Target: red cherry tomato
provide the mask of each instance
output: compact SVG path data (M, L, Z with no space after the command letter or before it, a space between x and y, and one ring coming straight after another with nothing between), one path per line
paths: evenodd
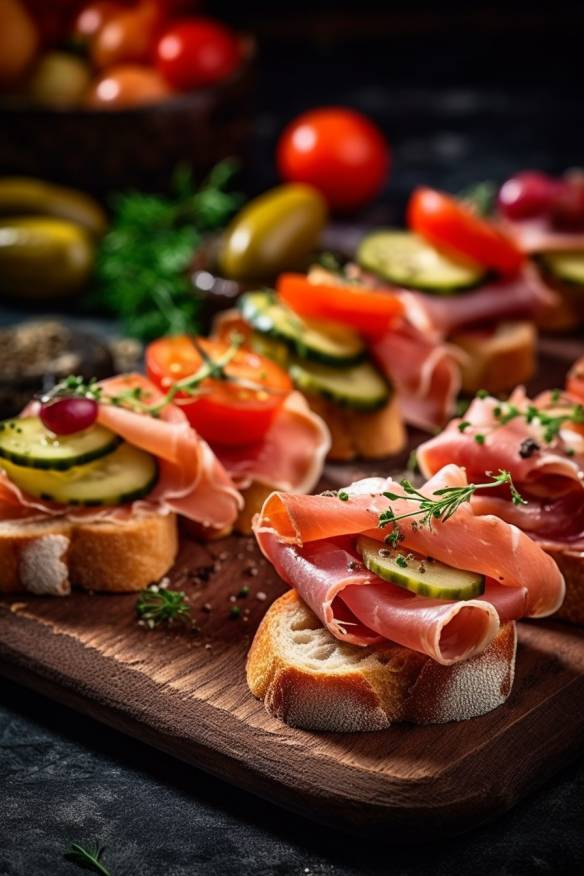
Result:
M580 171L574 171L558 183L556 197L551 209L553 225L557 228L563 230L579 231L584 229L584 173Z
M525 171L514 176L507 180L501 188L498 197L498 207L503 216L511 220L521 220L535 217L549 211L554 201L558 188L558 183L547 175L536 171Z
M363 114L344 108L324 108L306 112L294 120L285 130L280 139L277 149L277 161L280 174L286 181L308 183L321 191L331 207L341 210L350 210L360 207L378 194L387 178L390 162L389 146L380 129Z
M313 283L304 275L291 273L280 275L276 288L281 299L300 315L310 318L329 320L347 325L365 334L372 335L383 333L391 322L404 311L402 303L390 293L374 291L358 285L341 285Z
M436 247L450 252L454 255L466 259L507 276L511 276L517 273L523 264L524 257L514 244L488 221L478 216L454 198L435 190L427 188L417 188L411 196L407 210L407 218L409 227Z
M156 47L155 60L157 69L172 86L179 90L187 90L209 85L224 79L231 75L240 63L241 55L239 43L236 35L224 25L207 18L190 18L177 21L170 25L161 37Z
M237 380L230 382L209 378L201 384L202 392L195 399L184 394L177 396L176 401L199 434L212 444L243 445L257 442L265 435L276 412L292 389L290 378L278 365L248 350L240 349L225 368L227 375ZM191 338L187 336L164 337L150 344L146 351L146 367L149 378L165 392L172 383L194 374L201 367L203 361ZM229 341L200 339L197 344L216 361L229 347ZM237 379L244 381L246 385L238 384Z
M96 109L118 109L162 101L172 93L169 87L155 69L138 65L121 65L113 68L94 81L85 99L86 106Z

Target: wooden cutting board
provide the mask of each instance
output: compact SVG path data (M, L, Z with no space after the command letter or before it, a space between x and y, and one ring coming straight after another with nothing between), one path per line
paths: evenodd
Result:
M584 630L556 622L521 623L516 681L508 703L488 715L462 723L421 727L402 725L370 734L315 734L294 730L272 719L250 694L245 683L245 657L252 637L267 605L285 589L250 539L236 536L204 546L185 540L171 576L173 585L188 592L199 632L186 629L149 631L136 624L134 595L111 596L77 593L67 599L12 596L0 599L0 673L213 774L297 812L339 828L412 841L464 831L505 810L576 756L584 740ZM338 487L365 473L362 467L327 466L326 484ZM560 385L565 365L556 351L545 369L549 381ZM385 465L368 466L366 474L382 473ZM240 609L239 617L232 617L234 604ZM250 587L247 595L238 595L244 586Z

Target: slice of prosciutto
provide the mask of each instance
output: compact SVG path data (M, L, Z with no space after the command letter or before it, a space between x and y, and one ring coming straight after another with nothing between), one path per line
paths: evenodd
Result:
M170 404L163 408L158 419L118 405L99 403L98 422L134 446L151 454L157 458L159 473L157 484L147 497L128 506L110 509L82 510L40 501L26 496L0 471L0 519L9 519L61 515L66 513L69 517L121 519L130 515L156 510L160 513L175 512L203 526L221 530L234 523L243 501L230 476L208 446L191 427L184 414L177 406ZM109 379L100 383L104 395L114 395L137 388L141 390L142 400L150 404L158 402L163 396L146 378L138 374L128 374ZM38 407L38 403L32 403L24 413L33 414Z
M509 471L518 490L527 501L527 505L514 505L507 494L478 493L472 498L473 506L478 513L494 514L519 527L546 546L567 546L584 550L584 435L577 428L566 425L552 442L546 441L545 428L535 416L530 423L525 416L515 416L507 422L500 416L514 407L519 411L538 408L553 412L554 404L565 405L576 399L565 395L556 403L548 392L531 401L519 387L505 404L491 397L475 399L462 419L454 419L442 433L428 440L417 449L417 460L423 474L428 478L450 462L465 468L470 481L483 482L487 473L503 469Z
M542 216L533 219L519 220L512 221L506 218L501 218L499 222L501 228L515 243L520 250L528 255L542 252L584 250L584 233L580 231L566 231L555 228L549 216Z
M485 593L479 598L462 601L437 600L416 595L380 578L364 568L354 543L361 533L383 541L387 531L378 527L379 514L390 506L396 515L411 512L412 506L399 484L382 478L372 478L357 482L347 489L348 500L342 501L336 496L299 496L273 492L254 522L254 532L261 550L285 582L294 588L336 638L360 647L386 639L425 654L444 666L457 663L483 651L497 634L501 624L523 616L544 616L557 610L564 597L564 580L553 560L516 527L492 516L478 516L469 504L462 505L448 521L435 520L431 526L412 525L412 519L400 520L401 548L432 557L456 568L484 574L487 580ZM436 490L448 486L464 486L467 482L464 470L451 464L440 471L421 489L430 498ZM388 490L404 497L390 502L382 493Z

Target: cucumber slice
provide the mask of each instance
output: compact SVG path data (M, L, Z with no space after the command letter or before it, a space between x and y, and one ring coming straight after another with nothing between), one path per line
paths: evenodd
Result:
M245 294L238 300L243 317L258 332L285 343L299 357L334 365L350 365L362 360L365 354L365 346L359 335L352 329L333 323L304 319L279 301L274 292L254 292Z
M441 295L450 295L476 286L485 278L486 272L480 268L456 261L436 249L415 234L406 231L394 230L379 230L367 236L360 244L357 254L358 263L365 269L377 274L385 280L395 285Z
M584 251L566 251L562 252L555 252L543 253L538 256L539 261L544 270L559 280L580 288L584 291Z
M46 501L52 501L62 504L88 506L111 506L118 505L144 497L151 491L157 481L158 473L156 461L151 455L124 442L116 450L96 461L62 471L48 471L16 465L8 460L3 460L1 466L11 481L23 492Z
M121 442L121 438L106 428L98 424L84 431L67 436L58 436L48 431L38 417L25 417L0 422L0 457L8 460L18 465L41 469L64 470L93 461L114 451Z
M425 597L458 601L471 599L484 593L485 585L485 577L476 573L460 570L446 565L436 560L431 560L405 552L401 554L372 539L362 536L357 539L357 549L361 554L365 567L385 580Z
M383 407L389 398L391 390L387 382L370 362L363 362L350 367L338 368L318 363L294 360L289 367L289 373L296 387L302 391L309 393L316 393L340 406L362 411L371 411Z
M290 356L290 351L287 345L283 342L270 337L257 331L253 331L250 340L250 345L253 351L258 354L275 362L285 369L288 367Z

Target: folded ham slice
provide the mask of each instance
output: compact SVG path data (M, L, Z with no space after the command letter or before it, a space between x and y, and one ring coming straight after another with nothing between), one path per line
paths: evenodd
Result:
M584 233L558 230L553 225L549 217L544 216L531 219L512 221L502 217L499 222L501 228L507 236L511 238L521 251L529 255L549 251L559 251L580 250L584 249Z
M310 409L303 396L298 392L292 392L277 413L268 432L260 442L251 445L215 447L215 453L238 487L245 490L253 481L278 490L306 493L312 490L320 478L326 455L330 447L330 435L322 419Z
M513 505L508 495L478 494L473 497L473 506L478 513L495 514L538 539L545 546L584 547L584 434L566 425L552 443L546 442L543 426L535 417L530 424L525 417L515 417L505 424L494 414L502 405L498 400L489 397L474 400L463 419L454 419L442 433L428 440L417 449L418 463L424 476L429 477L449 462L464 467L471 482L483 481L488 472L503 469L509 471L517 488L528 501L528 505ZM509 399L508 405L524 411L530 406L542 408L552 404L550 394L546 392L532 402L520 387ZM562 404L571 399L563 398Z
M413 525L411 519L399 521L403 537L400 546L459 568L485 575L488 581L482 598L456 602L423 598L386 582L364 568L355 547L355 537L361 533L382 540L386 532L377 526L379 515L390 503L381 493L387 490L404 496L402 488L390 480L370 478L348 487L348 500L342 501L336 496L299 496L274 493L267 500L253 527L261 549L283 579L299 593L333 635L346 642L363 646L385 638L425 654L446 666L482 652L495 637L501 623L523 616L543 616L554 612L563 600L564 581L553 560L517 528L491 516L478 516L470 505L464 505L447 521L434 521L432 527ZM445 467L421 489L426 496L445 486L464 486L467 482L463 469L453 465ZM405 498L390 502L395 515L412 511L412 503Z

